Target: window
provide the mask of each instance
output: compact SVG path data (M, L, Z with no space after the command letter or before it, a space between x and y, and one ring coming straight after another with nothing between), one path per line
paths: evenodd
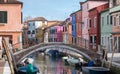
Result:
M7 23L7 11L0 11L0 23Z
M30 26L30 24L27 25Z
M29 34L32 32L28 31L28 35Z
M120 37L118 37L118 48L120 48L120 41ZM120 49L118 50L120 53Z
M110 16L110 23L112 26L112 16Z
M90 43L92 43L93 39L92 40L92 36L90 36Z
M102 21L102 25L104 25L104 17L101 18Z
M87 19L87 26L89 29L89 19Z
M57 32L57 29L55 29L55 32Z
M35 23L33 23L33 26L35 26Z
M114 37L114 45L116 50L117 48L117 43L116 45L117 39L117 37Z
M96 28L97 20L95 16L94 19L94 28Z
M107 26L109 23L109 15L107 15Z
M33 29L32 34L35 34L35 31Z
M74 27L73 29L74 26L72 24L72 31L74 31Z
M97 38L98 37L94 36L94 43L96 43Z
M101 40L102 45L104 45L104 37L102 37Z
M89 21L89 27L91 27L91 18Z
M114 15L114 26L116 26L116 17Z

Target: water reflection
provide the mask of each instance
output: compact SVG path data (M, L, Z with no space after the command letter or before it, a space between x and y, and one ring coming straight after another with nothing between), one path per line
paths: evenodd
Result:
M41 54L40 54L36 56L35 60L35 64L33 65L35 65L39 68L40 72L39 74L80 74L80 70L77 70L72 67L68 66L65 66L63 63L61 58L52 58L48 56L45 55L45 56Z

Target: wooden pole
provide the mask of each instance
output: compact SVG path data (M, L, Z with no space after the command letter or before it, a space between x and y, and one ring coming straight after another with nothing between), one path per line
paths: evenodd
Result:
M8 46L4 38L3 39L3 44L4 48L7 58L10 68L11 72L11 74L15 74L13 65L12 60L12 58L9 51Z
M115 46L117 45L117 41L116 41L114 46L113 47L112 55L110 60L109 67L110 68L112 64L113 57L115 52Z

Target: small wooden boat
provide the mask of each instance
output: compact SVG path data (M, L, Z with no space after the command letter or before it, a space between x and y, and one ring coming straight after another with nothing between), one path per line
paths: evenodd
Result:
M79 60L75 58L71 57L67 59L68 63L73 66L74 66L79 63Z
M109 74L110 70L110 69L102 67L82 67L82 70L83 74Z
M68 56L64 56L66 57L62 57L62 60L65 65L69 65L67 59L68 61Z
M63 62L67 63L67 64L75 66L75 65L79 63L79 59L76 59L70 56L66 56L62 58Z

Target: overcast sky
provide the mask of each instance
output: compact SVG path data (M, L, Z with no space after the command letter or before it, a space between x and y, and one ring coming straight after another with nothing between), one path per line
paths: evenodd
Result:
M34 18L35 17L40 17L38 16L43 17L44 17L48 20L65 20L68 16L69 18L69 15L73 12L74 12L80 9L79 1L80 2L86 1L84 0L21 0L23 3L23 10L22 8L23 14L23 18L24 16L23 20L25 17L30 16Z

